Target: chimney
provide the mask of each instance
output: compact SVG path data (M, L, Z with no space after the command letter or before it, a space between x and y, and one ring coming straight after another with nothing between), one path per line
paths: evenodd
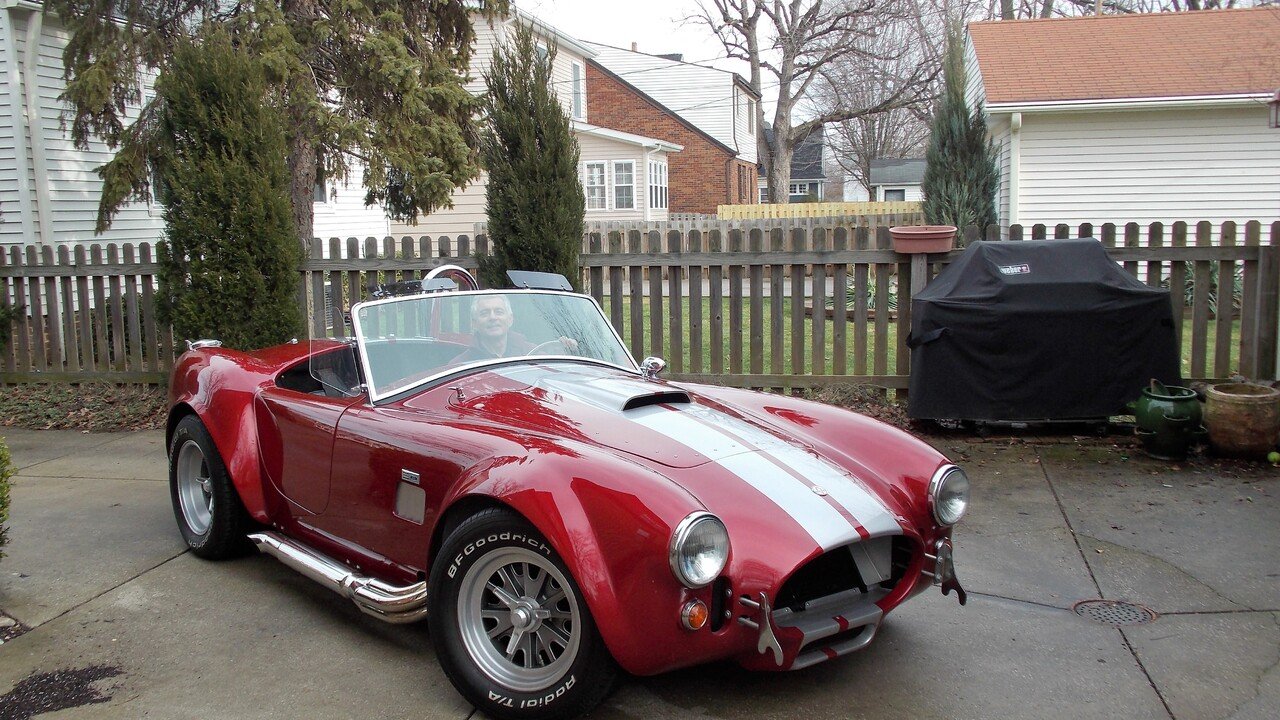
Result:
M631 51L634 52L639 52L638 49L638 43L632 40L631 45Z

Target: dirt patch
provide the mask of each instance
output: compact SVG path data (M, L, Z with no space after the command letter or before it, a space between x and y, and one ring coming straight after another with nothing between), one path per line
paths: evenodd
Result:
M122 675L123 671L114 666L95 665L83 668L60 670L44 673L34 673L16 684L12 690L0 697L0 720L27 720L35 715L110 701L111 696L103 694L92 685L98 681Z
M158 386L119 385L104 383L87 383L78 385L28 384L0 388L0 426L33 429L77 429L89 431L118 431L163 428L167 406L167 391Z
M888 397L887 391L879 387L849 385L851 386L831 386L812 391L806 396L810 399L848 409L905 430L920 434L926 431L908 418L905 407Z

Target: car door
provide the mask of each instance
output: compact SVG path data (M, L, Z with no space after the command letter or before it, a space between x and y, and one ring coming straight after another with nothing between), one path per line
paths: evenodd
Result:
M334 434L340 417L352 405L365 402L363 397L329 397L276 386L261 389L255 401L255 411L261 450L265 472L274 486L291 503L290 516L314 516L325 512L329 499Z

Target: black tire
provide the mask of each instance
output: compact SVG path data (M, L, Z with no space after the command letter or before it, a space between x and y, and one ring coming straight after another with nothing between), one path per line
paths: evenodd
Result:
M613 687L619 671L598 632L579 587L545 538L527 520L508 510L491 507L465 520L446 537L431 573L428 622L436 653L446 674L461 694L488 716L502 720L538 720L575 717L597 706ZM503 590L518 590L526 612L505 603L489 587L495 577ZM516 625L527 616L539 618L517 637ZM488 633L502 622L511 628L491 638ZM500 645L520 645L513 655ZM502 619L483 617L486 612L504 614Z
M241 556L253 549L246 535L252 523L227 472L223 461L207 430L196 415L188 415L178 422L169 445L169 480L172 504L180 531L192 553L205 559L222 559Z

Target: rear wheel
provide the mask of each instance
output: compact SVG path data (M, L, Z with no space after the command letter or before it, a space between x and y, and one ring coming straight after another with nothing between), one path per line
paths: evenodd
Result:
M194 554L209 559L219 559L243 555L250 549L246 534L251 522L229 477L222 459L202 422L194 415L188 415L177 423L169 448L169 470L171 497L178 525L185 541Z
M446 539L432 572L429 617L430 630L440 661L451 681L466 698L492 718L526 720L577 716L596 706L610 690L618 672L597 631L580 590L561 561L540 533L521 517L504 509L489 509L462 522Z

